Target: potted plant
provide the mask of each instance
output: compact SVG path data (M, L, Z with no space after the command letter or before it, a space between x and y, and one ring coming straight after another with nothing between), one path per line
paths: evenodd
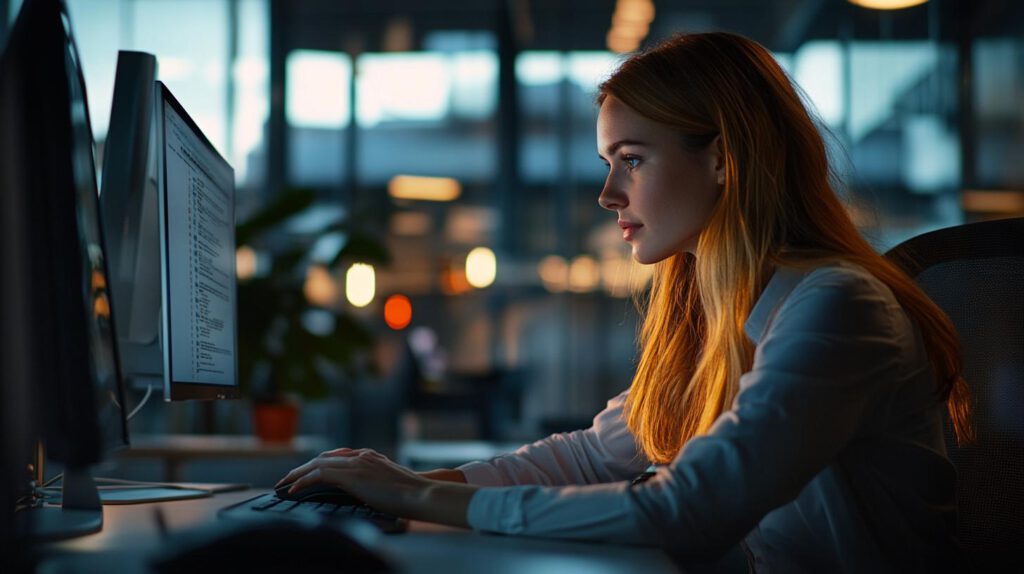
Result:
M374 339L372 333L337 301L311 301L305 290L311 265L319 265L321 274L329 278L330 271L350 262L387 264L389 257L383 246L353 223L357 218L334 217L314 233L290 234L284 224L312 207L315 193L307 189L291 189L280 194L264 207L236 226L236 241L241 249L249 248L271 259L267 269L238 279L238 323L239 379L244 391L253 401L254 427L257 436L266 441L288 442L296 435L301 401L324 398L329 395L331 378L354 379L365 365ZM334 234L342 240L337 252L325 260L315 260L312 247L326 234Z

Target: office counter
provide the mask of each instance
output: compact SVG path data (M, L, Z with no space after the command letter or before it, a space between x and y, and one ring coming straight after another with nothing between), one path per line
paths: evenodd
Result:
M656 549L511 537L483 534L467 530L414 521L407 533L381 536L380 548L398 567L398 571L413 573L441 572L451 574L485 571L489 574L586 572L607 573L643 572L649 574L678 571L667 555ZM166 545L168 539L162 535L157 516L159 507L169 535L215 522L219 509L254 496L261 491L249 490L215 495L210 498L159 503L104 507L104 526L101 532L81 538L46 545L40 549L46 558L38 572L46 574L97 572L147 572L146 558Z

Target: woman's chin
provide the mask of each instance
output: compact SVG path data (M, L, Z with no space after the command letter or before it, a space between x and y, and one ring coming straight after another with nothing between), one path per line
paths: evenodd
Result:
M634 246L632 250L632 258L638 263L645 265L656 263L664 259L666 257L657 257L643 251Z

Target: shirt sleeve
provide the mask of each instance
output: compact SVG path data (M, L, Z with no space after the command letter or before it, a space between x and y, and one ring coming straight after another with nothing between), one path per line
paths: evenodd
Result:
M516 487L478 490L471 501L467 519L473 528L507 533L661 546L683 555L697 556L720 552L739 541L770 511L794 499L806 483L836 459L842 449L858 434L869 410L884 387L893 383L900 369L901 339L892 324L902 311L885 286L870 276L830 268L812 272L797 286L782 305L756 350L752 370L740 378L740 390L730 410L722 414L707 434L689 441L675 461L647 482L631 488L625 483L573 488Z
M639 450L632 434L628 429L623 416L623 407L628 390L608 401L606 408L596 415L590 428L569 433L556 434L523 447L512 453L498 457L486 462L474 462L459 467L466 477L468 483L484 486L502 486L531 484L551 486L577 485L610 482L630 478L646 469L650 464Z

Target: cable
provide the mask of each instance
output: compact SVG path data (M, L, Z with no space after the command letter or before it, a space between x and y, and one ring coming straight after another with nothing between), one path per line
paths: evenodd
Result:
M141 401L126 417L126 421L131 420L146 403L152 393L152 385L147 385L147 389L145 394ZM117 408L121 409L122 405L118 402L114 392L109 392L110 400Z
M152 393L153 387L151 384L147 385L147 389L145 394L141 401L126 417L126 421L132 419L143 407L147 402Z

